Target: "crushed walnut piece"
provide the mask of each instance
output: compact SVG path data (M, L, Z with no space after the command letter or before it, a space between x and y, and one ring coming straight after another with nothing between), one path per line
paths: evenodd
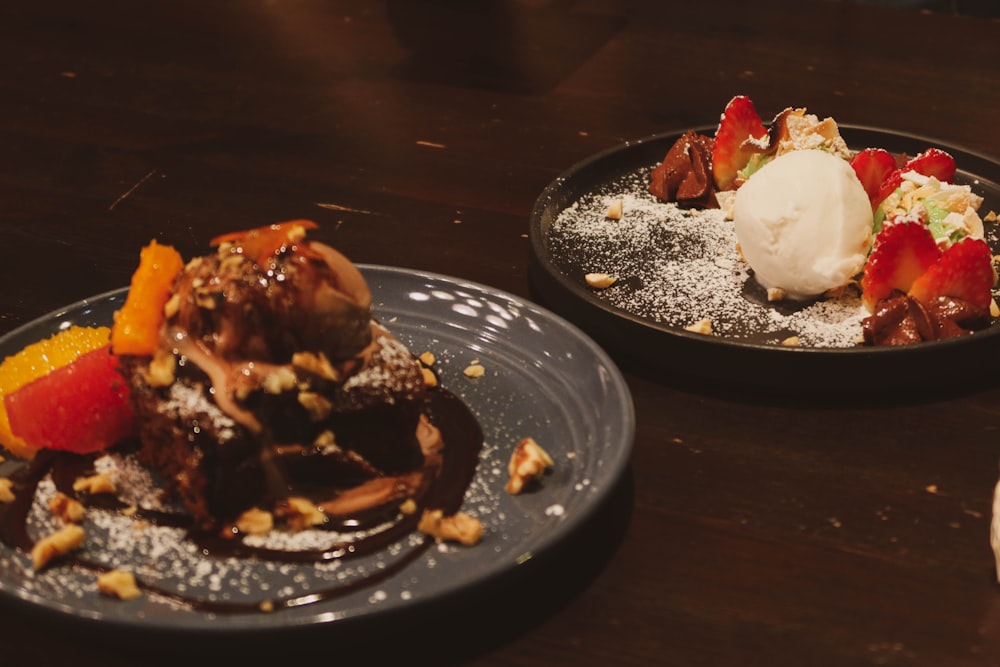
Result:
M616 220L621 220L623 216L623 199L619 197L613 200L610 204L605 215L607 219Z
M324 379L336 382L340 380L340 374L323 352L316 354L309 352L297 352L293 354L292 361L293 365L318 376Z
M237 528L241 533L253 535L262 535L271 531L273 527L273 516L270 512L254 507L243 512L236 520L235 524Z
M799 346L800 340L798 336L793 335L784 339L779 343L783 346L790 347L794 347Z
M5 503L12 503L15 499L15 495L13 491L13 481L8 478L0 478L0 502Z
M115 493L117 489L109 473L100 473L92 476L77 478L73 483L73 490L77 492L81 492L93 495L105 493Z
M772 287L767 289L767 300L770 302L780 301L786 298L787 294L785 290L781 288L776 287Z
M424 351L419 357L419 361L425 366L429 367L433 366L436 362L436 358L434 354L429 351Z
M116 597L123 600L129 600L134 599L143 595L132 572L117 569L106 572L100 574L97 581L99 592L107 596Z
M463 370L464 375L470 378L481 378L485 373L485 367L477 360L475 360Z
M613 285L618 280L612 275L605 273L587 273L585 276L585 281L588 286L597 289L605 289Z
M50 500L48 504L48 508L53 515L59 517L64 523L78 523L83 520L86 514L86 510L83 504L61 492L57 492Z
M259 386L267 393L273 395L277 395L291 390L297 386L298 379L295 373L291 368L284 366L280 366L263 375L259 382ZM252 385L241 385L238 390L239 398L246 398L252 390Z
M468 547L476 544L482 539L483 529L481 522L476 518L461 512L445 517L441 509L434 510L424 510L418 525L418 530L423 533L435 538L437 542L456 541Z
M538 480L554 465L554 461L548 453L531 437L526 437L521 440L513 451L508 464L509 479L505 487L507 492L515 495L521 493L527 485L534 481Z
M709 319L705 318L684 327L685 331L707 335L713 334L713 327L711 322Z
M85 530L77 524L70 524L37 541L31 551L32 562L35 570L40 570L53 560L81 547L85 539Z
M424 383L428 387L434 387L438 385L438 380L433 370L427 367L422 366L421 371Z
M333 408L331 401L319 393L315 392L302 391L297 396L298 401L306 410L311 420L315 422L319 422L327 418L330 414Z
M417 509L417 505L413 498L408 498L399 505L400 512L405 515L413 515Z
M175 378L176 364L176 360L173 354L169 351L157 350L154 355L144 375L147 382L151 387L166 387L172 384Z
M275 514L285 520L291 530L300 531L315 526L320 525L326 521L326 514L308 499L301 497L293 496L285 499L279 503L275 509Z

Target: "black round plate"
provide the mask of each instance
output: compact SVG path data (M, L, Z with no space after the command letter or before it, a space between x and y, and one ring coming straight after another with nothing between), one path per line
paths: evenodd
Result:
M932 393L946 385L963 386L988 380L1000 370L1000 355L994 354L1000 341L1000 325L996 322L984 330L959 338L900 347L786 347L754 335L734 337L696 334L614 305L585 284L587 248L580 248L578 253L552 243L552 226L562 211L621 179L657 165L681 132L671 132L633 141L593 156L565 171L539 195L530 217L531 282L539 301L581 327L623 362L714 386L802 392L914 391ZM1000 209L1000 164L994 159L933 139L872 128L841 125L841 133L851 148L882 147L892 152L914 155L934 145L953 154L958 166L956 182L968 184L984 199L979 215ZM986 222L987 239L996 254L1000 252L996 223ZM654 261L665 249L651 246L636 261ZM715 128L697 128L710 135Z

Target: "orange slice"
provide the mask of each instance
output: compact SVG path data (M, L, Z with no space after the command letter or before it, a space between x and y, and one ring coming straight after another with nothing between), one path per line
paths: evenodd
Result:
M108 344L111 330L107 327L91 327L73 326L44 340L29 345L16 354L5 359L0 366L0 443L12 454L30 459L35 455L37 449L12 433L4 402L4 396L12 393L23 386L72 362L83 354Z

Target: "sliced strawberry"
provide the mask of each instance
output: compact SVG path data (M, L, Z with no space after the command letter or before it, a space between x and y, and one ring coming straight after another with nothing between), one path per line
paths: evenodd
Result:
M890 172L879 188L874 201L878 204L882 202L899 187L902 181L902 174L908 171L914 171L926 176L933 176L943 182L952 183L957 169L954 158L948 153L938 148L930 148L906 162L903 166Z
M118 360L110 351L110 345L82 354L75 360L27 384L3 397L12 433L36 448L64 450L80 453L99 451L117 443L132 433L133 417L128 400L128 388L118 371Z
M984 240L968 237L947 248L936 263L914 281L909 290L909 295L921 302L928 303L941 296L961 299L981 308L989 307L992 297L991 290L996 278L993 267L991 250Z
M867 148L858 152L851 161L851 165L868 195L873 207L877 204L876 198L882 184L888 175L896 169L896 161L893 155L883 148Z
M751 100L745 96L735 96L727 105L721 117L716 131L712 154L712 171L717 190L732 190L738 171L746 166L753 154L763 152L766 148L768 133Z
M885 226L875 239L872 251L866 263L861 283L863 304L871 311L879 301L888 297L895 291L907 292L915 280L937 261L941 253L930 232L924 225L914 221L899 221Z

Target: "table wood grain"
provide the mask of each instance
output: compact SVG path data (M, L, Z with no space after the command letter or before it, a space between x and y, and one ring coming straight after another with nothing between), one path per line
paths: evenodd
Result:
M655 0L379 1L242 0L150 2L42 0L0 4L0 334L80 298L127 285L141 246L154 237L192 257L219 233L303 216L321 223L317 236L360 262L443 272L533 298L528 272L527 218L536 197L562 170L600 151L651 134L713 123L733 94L748 94L765 117L792 105L844 122L922 135L1000 159L1000 24L989 2L896 7L847 2L663 2ZM629 472L591 521L562 545L507 581L461 596L414 618L402 615L344 641L308 631L211 641L192 637L133 637L0 606L0 664L99 667L177 663L202 657L250 665L350 661L354 664L584 665L1000 665L1000 594L988 541L991 498L1000 456L1000 386L931 388L921 397L827 398L816 402L695 387L633 364L622 365L636 405L637 433Z

